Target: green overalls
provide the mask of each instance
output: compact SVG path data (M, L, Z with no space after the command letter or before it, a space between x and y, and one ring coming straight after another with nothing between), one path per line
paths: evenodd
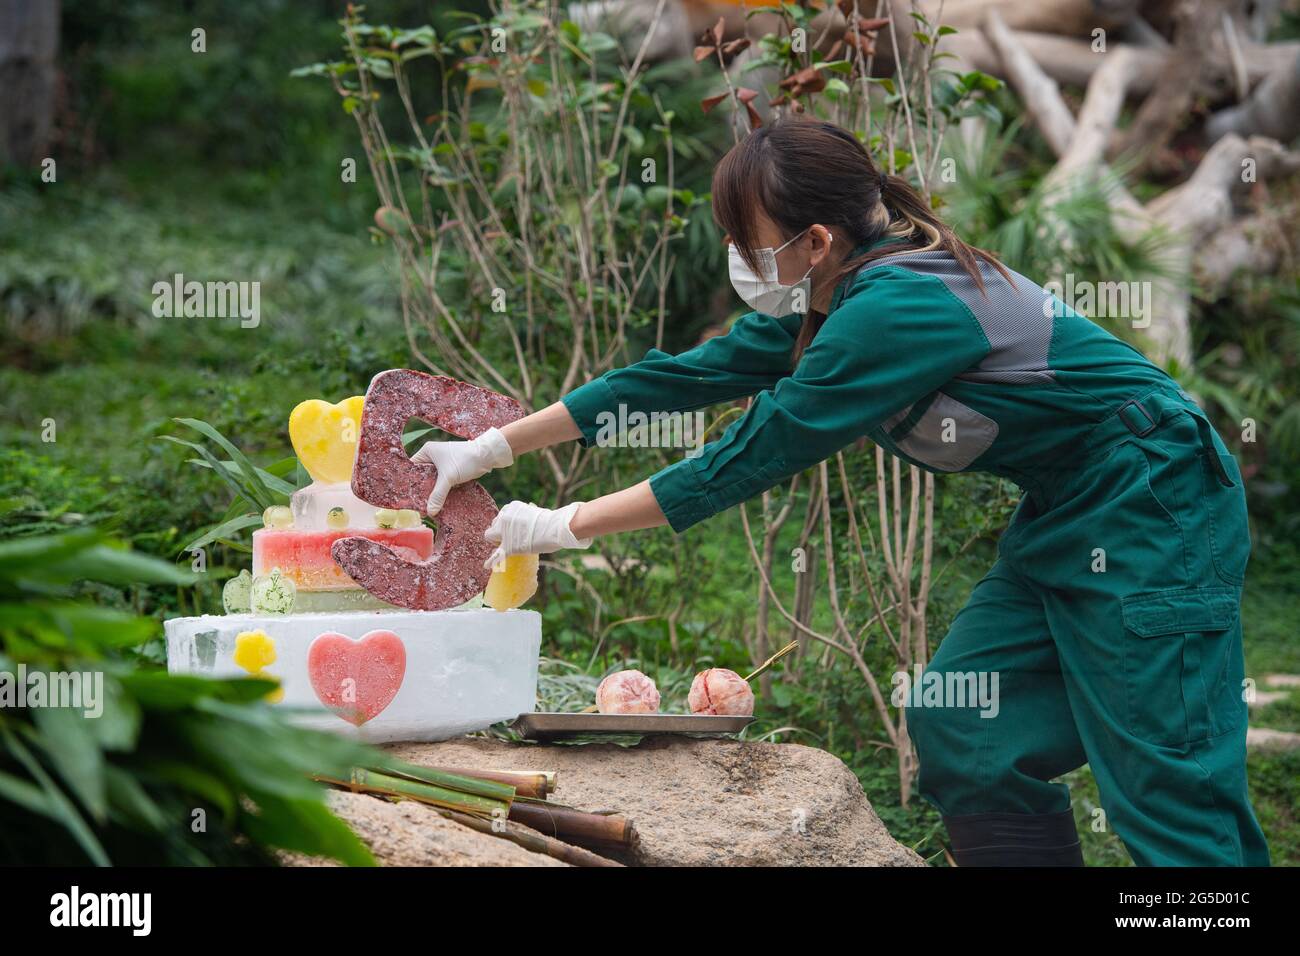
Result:
M801 318L745 314L728 333L674 357L652 349L642 361L598 378L562 398L588 444L595 444L603 412L678 412L755 395L747 412L696 457L686 457L652 476L651 489L674 531L683 530L822 461L863 435L904 459L934 472L986 471L1011 479L1026 492L999 546L999 559L956 618L925 673L961 681L972 674L997 675L998 706L985 709L955 698L922 699L920 684L907 706L908 726L920 758L919 790L943 814L960 863L1078 861L1067 786L1049 780L1089 762L1108 820L1139 864L1268 865L1267 847L1247 797L1240 593L1250 547L1242 482L1236 463L1198 408L1161 369L1028 279L981 265L984 292L947 252L904 252L875 261L836 289L826 321L792 372L789 361Z

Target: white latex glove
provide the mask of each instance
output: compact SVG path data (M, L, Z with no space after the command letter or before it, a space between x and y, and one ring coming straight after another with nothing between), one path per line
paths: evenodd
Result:
M434 516L441 510L452 487L478 478L492 470L513 464L513 454L508 442L497 428L490 428L474 439L469 441L431 442L424 444L412 457L412 461L433 464L437 471L436 482L427 502L427 515Z
M531 503L512 501L502 508L497 516L485 532L484 537L488 542L497 546L484 564L484 568L493 568L504 562L506 557L516 554L542 554L568 548L585 549L591 545L592 539L579 540L570 529L570 522L582 503L576 502L555 510L543 508Z

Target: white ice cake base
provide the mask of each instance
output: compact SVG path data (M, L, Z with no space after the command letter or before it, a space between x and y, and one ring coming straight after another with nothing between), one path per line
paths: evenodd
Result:
M295 720L305 725L335 731L373 742L441 740L487 727L535 709L541 630L541 616L532 610L482 610L305 613L281 616L240 614L181 618L165 621L169 673L248 678L250 671L235 662L236 639L241 632L262 631L272 641L275 660L261 674L278 680L284 693L277 706L296 709ZM312 644L330 631L360 643L346 646L332 637L311 653ZM340 687L352 687L343 699L357 702L345 711L336 709ZM373 632L390 632L366 641L360 640ZM404 657L404 669L394 666L394 657Z

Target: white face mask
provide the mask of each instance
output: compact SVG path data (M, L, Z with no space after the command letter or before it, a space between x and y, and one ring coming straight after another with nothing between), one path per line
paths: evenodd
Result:
M778 317L808 311L809 305L811 266L797 284L788 286L780 283L776 254L803 235L805 230L775 249L769 247L757 250L755 254L761 269L761 274L756 274L745 261L734 243L729 246L729 273L731 282L738 295L755 311ZM796 297L796 292L801 290L803 295Z

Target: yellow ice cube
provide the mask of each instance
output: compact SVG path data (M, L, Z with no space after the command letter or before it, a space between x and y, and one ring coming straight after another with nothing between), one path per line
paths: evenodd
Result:
M260 676L261 671L275 662L277 658L274 640L261 629L237 633L233 661L237 666L255 676Z
M357 447L364 404L364 396L355 396L334 404L318 399L303 401L292 410L289 420L289 430L291 442L301 463L314 480L323 484L350 482Z
M534 595L538 588L539 555L534 554L520 554L507 557L503 569L494 569L484 592L484 603L500 612L520 607Z

